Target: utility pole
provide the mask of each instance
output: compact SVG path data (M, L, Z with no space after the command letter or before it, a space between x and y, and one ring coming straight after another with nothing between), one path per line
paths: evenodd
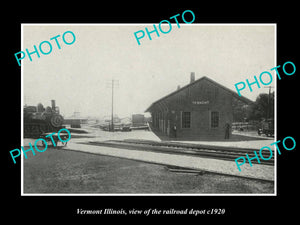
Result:
M270 86L266 87L263 88L269 88L268 103L267 118L268 120L270 117L271 112L270 114L271 109L270 105L271 107L270 103L271 89L272 87L273 89L273 86Z
M114 81L112 78L112 88L111 86L112 90L112 100L111 115L111 131L114 132L114 125L113 110L113 97L114 91L113 93L114 87Z
M24 99L23 106L27 106L28 98L25 94L24 96Z
M111 127L110 131L113 132L114 132L114 88L117 84L118 86L118 80L116 80L112 79L110 88L112 89L111 96Z

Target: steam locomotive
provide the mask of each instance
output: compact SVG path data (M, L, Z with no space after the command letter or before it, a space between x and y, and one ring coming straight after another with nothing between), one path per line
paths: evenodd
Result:
M39 138L42 134L52 132L50 133L57 132L61 129L66 127L62 126L64 119L60 113L59 114L59 109L55 104L55 100L51 100L51 107L49 106L45 108L44 107L40 102L37 106L24 106L23 114L24 116L24 138Z

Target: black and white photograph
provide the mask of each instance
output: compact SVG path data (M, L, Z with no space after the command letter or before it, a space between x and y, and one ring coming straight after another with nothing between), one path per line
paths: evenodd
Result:
M232 195L276 195L276 150L270 144L276 141L276 74L269 69L276 67L276 24L188 24L183 22L179 25L166 23L158 24L22 24L22 51L17 57L17 63L22 64L22 143L25 153L21 160L21 175L22 195ZM273 77L259 75L267 70ZM263 146L269 146L265 150L259 151Z
M3 219L14 223L18 217L21 223L70 223L95 224L121 222L137 220L158 223L166 219L167 223L178 222L203 224L228 223L240 223L244 221L270 224L283 218L293 222L298 214L298 208L293 204L298 194L297 176L299 169L297 143L298 125L297 92L297 7L290 2L264 3L197 2L195 6L179 6L177 2L167 3L140 2L133 4L126 2L113 2L113 7L103 2L82 2L14 3L3 8L2 51L4 70L2 84L2 162L4 178L2 184L4 198L2 210Z

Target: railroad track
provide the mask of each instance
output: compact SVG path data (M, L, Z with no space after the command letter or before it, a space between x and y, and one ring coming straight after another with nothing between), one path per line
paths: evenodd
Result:
M92 141L86 142L82 144L85 144L117 148L135 150L156 152L172 154L190 155L195 156L212 158L226 160L234 161L237 157L246 157L246 152L250 158L255 157L254 150L258 153L258 149L237 148L233 147L225 147L204 145L192 144L187 143L165 142L160 142L145 140L128 139L126 140L112 140L100 142ZM269 160L265 161L260 159L261 164L274 165L274 156ZM265 159L269 157L269 153L264 151L262 155ZM255 163L258 164L257 160L254 159L251 163Z

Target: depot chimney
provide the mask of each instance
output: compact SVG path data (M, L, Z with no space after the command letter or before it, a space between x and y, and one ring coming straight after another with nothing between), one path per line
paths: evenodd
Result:
M190 81L190 83L193 83L195 80L195 72L191 72Z

